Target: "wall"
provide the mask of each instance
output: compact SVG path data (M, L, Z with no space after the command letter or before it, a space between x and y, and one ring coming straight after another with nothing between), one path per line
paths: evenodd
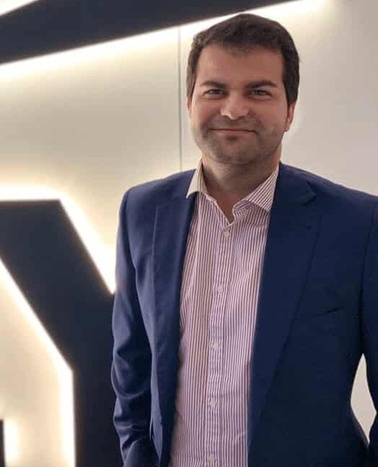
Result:
M197 165L198 153L190 138L184 103L185 60L192 34L211 22L177 28L0 67L0 120L1 144L0 199L60 198L108 285L108 294L112 289L114 249L118 207L123 191L132 185ZM378 95L375 82L378 71L378 58L375 50L378 37L375 21L378 11L377 0L303 0L295 3L261 9L259 13L281 21L292 33L299 49L302 62L301 88L295 124L285 143L283 158L285 162L310 170L341 183L377 194L378 159L375 155L376 131L378 119ZM5 269L0 284L0 302L4 311L0 316L1 339L0 344L0 418L4 419L8 466L21 467L72 467L74 463L74 438L73 419L62 417L62 403L66 414L72 414L72 376L65 362L43 333L41 324L33 324L32 312L17 294L17 289ZM364 365L360 366L353 402L360 420L367 432L373 417L373 410L364 380ZM25 309L30 311L25 319Z

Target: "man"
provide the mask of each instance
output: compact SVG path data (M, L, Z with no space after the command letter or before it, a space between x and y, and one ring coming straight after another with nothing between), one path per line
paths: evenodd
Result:
M196 35L188 60L187 105L194 138L203 156L197 171L183 173L130 189L122 204L117 259L117 290L114 309L115 344L112 377L116 395L115 422L120 438L125 467L151 467L155 465L175 467L378 467L378 422L373 423L369 444L352 411L350 401L353 382L361 354L365 354L370 392L377 408L378 399L378 198L339 186L317 176L280 164L282 137L293 121L299 81L298 55L290 35L279 23L243 13Z

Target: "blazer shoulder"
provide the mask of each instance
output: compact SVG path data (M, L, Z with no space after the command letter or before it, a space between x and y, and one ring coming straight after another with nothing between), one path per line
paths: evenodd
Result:
M146 217L150 213L154 213L157 205L176 199L185 199L190 183L195 170L188 170L171 175L167 177L146 182L129 188L124 195L121 206L121 215L127 209L128 214L134 213Z
M378 204L378 196L371 194L339 184L313 173L294 167L286 165L282 167L284 172L293 177L301 179L305 181L318 198L334 207L338 205L351 208L362 209L367 208L369 211L376 208Z

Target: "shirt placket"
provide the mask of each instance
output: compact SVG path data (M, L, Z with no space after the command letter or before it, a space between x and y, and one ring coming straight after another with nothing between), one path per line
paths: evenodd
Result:
M223 375L224 324L224 319L229 282L231 273L232 257L233 248L232 245L232 228L225 221L219 235L217 245L217 251L214 275L213 290L213 299L209 319L208 374L206 392L206 399L207 403L206 412L205 450L206 460L205 464L209 466L221 465L220 453L221 407L221 387Z

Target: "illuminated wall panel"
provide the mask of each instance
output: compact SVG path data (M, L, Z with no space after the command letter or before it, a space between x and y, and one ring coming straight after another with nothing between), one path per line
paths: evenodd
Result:
M1 156L0 186L13 184L43 186L66 193L78 203L99 235L100 240L109 247L112 256L120 198L126 187L154 177L161 177L180 169L179 149L180 143L178 93L178 53L177 30L168 30L163 32L141 36L99 46L9 65L0 66L0 86L2 90L2 100L0 108L0 124L2 141Z

